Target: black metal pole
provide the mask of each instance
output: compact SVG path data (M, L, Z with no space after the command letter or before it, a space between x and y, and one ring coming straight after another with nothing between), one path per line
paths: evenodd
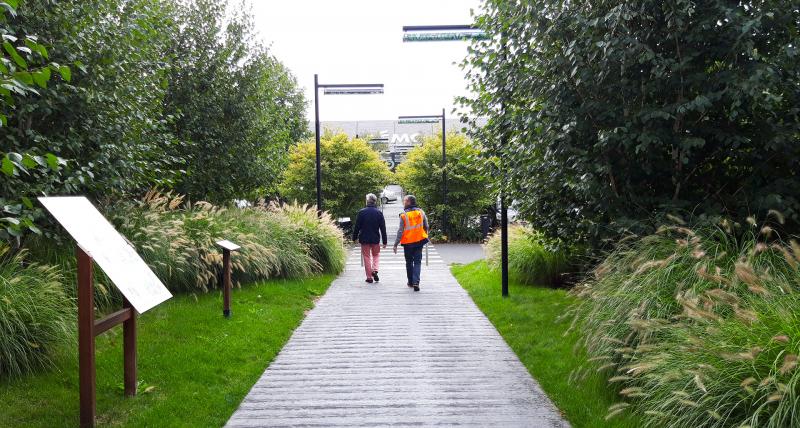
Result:
M446 236L448 233L448 224L447 220L448 200L447 164L446 141L445 107L442 110L442 157L443 179L443 203L444 207L442 220L443 224L443 232Z
M508 282L509 280L508 257L508 214L505 191L503 182L503 188L500 195L501 211L501 277L502 297L509 297L509 286Z
M505 102L502 102L501 109L503 120L503 126L500 144L501 144L500 165L502 170L501 197L501 279L502 297L509 297L509 288L508 243L508 217L506 188L507 182L505 163L506 150L509 137L509 123L506 123L506 116L507 112ZM501 33L502 62L506 62L507 52L505 32ZM502 89L506 87L506 82L503 77Z
M321 152L320 131L319 108L319 98L318 94L319 86L317 73L314 76L314 93L315 115L315 125L316 171L316 202L318 213L321 216L323 208L321 181Z

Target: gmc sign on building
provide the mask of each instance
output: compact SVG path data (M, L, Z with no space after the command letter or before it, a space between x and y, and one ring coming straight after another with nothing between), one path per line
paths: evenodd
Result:
M404 160L409 150L423 142L423 137L440 134L441 123L402 123L396 120L375 120L373 121L333 121L321 122L321 129L336 132L343 132L352 138L361 138L366 140L380 153L381 158L385 160L392 170ZM463 124L456 119L446 119L446 126L447 132L462 132ZM313 122L310 128L313 129Z

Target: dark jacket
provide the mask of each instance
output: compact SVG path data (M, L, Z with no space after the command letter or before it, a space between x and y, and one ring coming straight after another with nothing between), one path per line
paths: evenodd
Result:
M385 220L382 212L373 206L367 206L359 211L353 231L353 240L357 240L362 244L378 244L382 242L385 246L387 243L387 236Z

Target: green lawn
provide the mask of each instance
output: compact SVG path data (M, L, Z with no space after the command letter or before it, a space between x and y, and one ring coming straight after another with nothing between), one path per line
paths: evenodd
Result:
M232 301L233 318L225 320L221 313L221 295L217 292L201 295L179 295L141 316L139 320L138 367L141 392L137 397L129 399L122 397L122 346L121 328L117 327L97 338L97 409L99 426L125 426L214 427L223 425L255 382L288 339L316 298L325 292L334 277L328 275L302 280L287 281L277 280L234 290ZM0 382L0 427L75 427L78 421L77 345L69 347L58 360L58 369L10 382Z
M540 385L574 427L641 427L641 422L630 416L617 417L608 421L604 420L608 407L616 402L614 394L607 389L605 380L593 371L582 371L586 376L576 376L576 370L582 367L586 359L584 352L575 352L575 344L578 338L575 333L564 335L572 320L560 318L575 299L564 290L526 286L510 282L510 298L502 299L499 272L491 272L484 260L467 265L454 265L451 271L480 308L484 312Z

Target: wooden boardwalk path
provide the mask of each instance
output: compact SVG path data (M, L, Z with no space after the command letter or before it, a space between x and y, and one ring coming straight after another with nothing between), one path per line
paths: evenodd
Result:
M367 285L359 262L360 254L354 247L345 271L331 286L243 401L228 423L228 427L302 426L451 426L458 425L487 426L564 427L568 425L492 325L458 284L434 249L430 249L430 265L423 268L420 293L406 287L403 254L393 255L390 247L382 251L381 283ZM387 222L393 230L395 221L387 214Z

